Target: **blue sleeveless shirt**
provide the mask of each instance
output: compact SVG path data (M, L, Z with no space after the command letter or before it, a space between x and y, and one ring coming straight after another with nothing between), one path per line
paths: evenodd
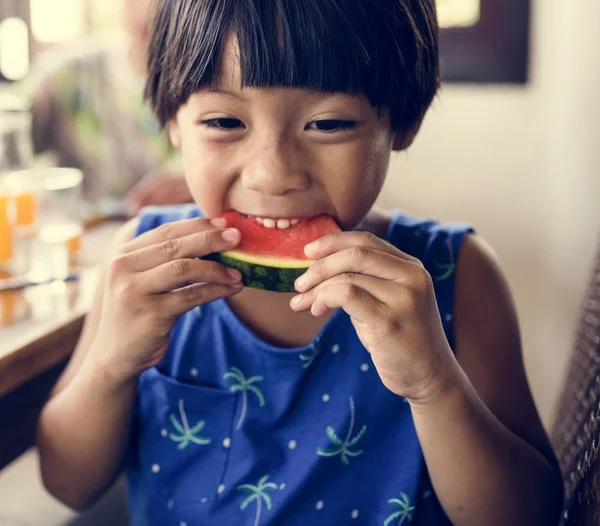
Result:
M173 330L170 346L162 363L140 375L132 441L128 461L128 502L132 526L337 525L450 525L433 491L407 402L384 387L368 354L358 339L349 317L341 309L333 315L310 345L300 348L280 348L262 341L242 323L223 299L192 310L180 317ZM446 335L452 346L452 320L456 262L461 244L471 229L465 224L446 224L412 218L396 211L389 226L386 239L401 250L420 259L431 274ZM185 206L147 208L141 216L138 234L168 222L202 215L196 206Z

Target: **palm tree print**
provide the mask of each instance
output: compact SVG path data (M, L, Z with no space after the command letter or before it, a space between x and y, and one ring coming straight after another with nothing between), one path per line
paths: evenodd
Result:
M304 363L302 368L309 368L313 363L316 358L319 355L320 351L317 344L311 344L309 352L307 353L300 354L300 358Z
M415 507L410 505L410 500L409 496L405 493L401 493L401 498L399 499L395 498L388 500L388 503L393 505L399 508L399 509L393 512L386 518L384 522L384 526L388 526L390 523L396 519L400 519L396 526L401 526L404 522L405 519L412 520L412 515Z
M257 485L243 484L237 487L237 490L250 492L250 494L241 504L239 509L244 510L255 500L257 505L254 526L259 526L262 509L263 500L268 510L272 509L272 503L271 498L267 492L277 490L278 486L271 482L267 482L269 477L268 475L263 477L259 480Z
M241 370L235 367L229 372L224 375L224 380L233 380L237 383L235 383L229 387L229 391L233 393L242 391L242 410L236 427L236 431L240 429L246 417L248 402L248 393L249 391L255 394L259 402L259 406L262 407L265 405L265 399L263 393L253 384L263 380L263 376L253 376L247 379Z
M331 457L340 455L341 462L345 465L349 465L350 462L349 457L356 457L362 454L364 450L353 450L354 446L361 440L368 428L365 424L355 438L351 438L354 430L355 420L355 411L354 400L350 396L350 425L345 440L341 440L336 434L332 426L328 426L326 430L326 434L328 438L332 443L334 447L329 449L324 449L317 446L317 454L326 457Z
M179 434L172 433L168 436L173 442L179 442L178 449L183 450L191 443L199 445L208 445L211 441L210 439L197 436L205 426L205 420L200 421L192 428L190 428L184 408L184 402L181 398L179 401L179 410L181 418L181 424L173 413L170 415L170 419L173 426Z
M446 241L446 246L448 251L449 257L449 263L436 263L435 266L441 273L434 277L434 281L442 281L449 278L456 270L456 264L454 260L454 254L452 249L450 237Z

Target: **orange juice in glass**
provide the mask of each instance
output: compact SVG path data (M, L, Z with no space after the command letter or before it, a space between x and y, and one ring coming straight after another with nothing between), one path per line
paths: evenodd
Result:
M39 188L33 170L17 170L6 173L3 178L4 183L9 199L9 216L12 221L14 246L12 267L15 274L26 274L29 270L31 265L32 247L36 231L38 219Z
M37 221L37 214L38 216L37 205L38 199L37 192L33 189L19 191L14 195L15 217L15 224L17 228L23 227L26 228L34 228Z
M5 270L10 270L12 265L13 253L13 228L9 212L9 195L0 189L0 269Z

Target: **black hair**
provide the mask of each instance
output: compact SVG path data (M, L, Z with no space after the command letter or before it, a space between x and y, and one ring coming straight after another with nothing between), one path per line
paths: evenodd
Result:
M203 89L217 87L225 44L232 35L237 38L243 87L293 87L329 92L361 93L368 97L374 107L390 109L392 126L395 131L409 132L419 123L432 101L439 86L438 30L435 0L158 0L148 52L148 76L145 93L161 125L165 126L192 94Z

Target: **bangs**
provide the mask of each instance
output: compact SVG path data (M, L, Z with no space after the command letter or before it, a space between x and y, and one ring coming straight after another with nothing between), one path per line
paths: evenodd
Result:
M437 90L437 36L435 24L435 8L431 7L433 14L433 26L430 19L425 32L419 30L419 22L427 21L427 13L414 13L407 0L163 0L158 7L150 45L146 97L150 99L161 125L165 125L194 92L218 86L226 43L234 36L237 41L241 73L241 87L284 87L365 95L375 107L391 107L394 126L394 107L416 114L406 116L408 121L417 119L421 104L415 104L411 86L427 89L427 74L431 75L427 107ZM432 5L433 0L413 3ZM434 56L426 65L428 55Z

